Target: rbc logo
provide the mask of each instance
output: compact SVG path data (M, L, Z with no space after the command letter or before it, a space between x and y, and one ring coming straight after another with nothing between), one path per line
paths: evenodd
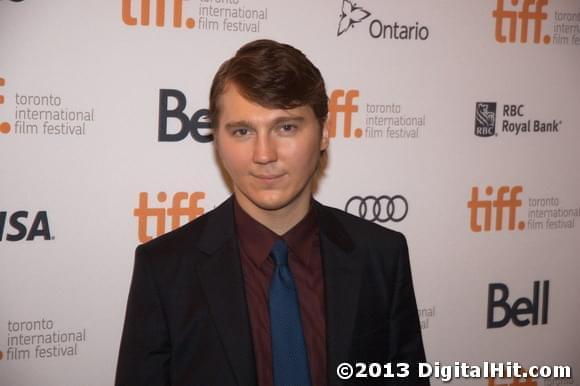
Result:
M541 324L547 324L548 320L549 281L544 279L543 283L542 294L540 297L540 281L534 281L532 299L522 297L515 300L511 306L508 302L509 292L507 285L500 283L493 283L489 284L488 299L487 322L487 329L503 327L508 324L510 320L518 327L526 326L530 324L537 325L541 312ZM499 309L503 310L504 314L503 318L496 320L494 314L494 309ZM531 315L531 322L529 317L523 317L526 315Z
M503 114L504 116L515 117L523 117L523 111L524 105L510 105L508 104L503 106Z
M27 227L29 214L29 211L17 211L8 216L7 211L0 211L0 241L2 241L5 233L6 224L8 218L8 223L16 233L6 233L6 241L20 241L24 239L31 241L38 237L48 240L52 240L46 211L41 211L37 212L32 221L30 227Z
M211 129L211 124L208 120L209 113L209 109L198 109L190 118L184 112L187 103L186 97L181 91L173 89L160 89L159 100L159 129L158 140L161 142L175 142L183 140L189 133L195 141L203 143L211 142L214 139L212 134L203 135L199 129ZM170 118L179 122L179 131L172 133L168 132L168 121ZM170 97L177 102L177 106L173 110L168 109Z
M496 113L497 103L493 102L477 102L476 105L475 130L475 135L481 137L489 137L495 135L496 119Z

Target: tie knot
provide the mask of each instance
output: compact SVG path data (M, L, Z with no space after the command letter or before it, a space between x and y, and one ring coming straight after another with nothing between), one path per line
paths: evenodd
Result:
M288 263L288 249L286 243L282 240L280 239L276 241L276 242L272 248L271 252L271 256L272 256L277 266L282 265L287 265Z

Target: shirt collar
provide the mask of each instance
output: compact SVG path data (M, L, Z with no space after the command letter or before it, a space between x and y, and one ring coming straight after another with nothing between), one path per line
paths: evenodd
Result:
M310 209L303 219L283 235L279 236L271 230L257 221L244 211L234 197L234 213L236 229L240 246L249 257L256 265L260 266L266 261L275 242L279 239L283 239L287 244L289 248L302 264L309 266L309 257L308 253L310 246L309 244L318 240L318 220L311 199Z

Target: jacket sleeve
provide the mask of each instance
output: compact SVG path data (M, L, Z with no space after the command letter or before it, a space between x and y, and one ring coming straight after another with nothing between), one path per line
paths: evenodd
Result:
M115 386L161 386L170 384L169 371L171 356L171 348L166 319L159 294L151 273L150 260L143 250L141 245L136 250L133 274L129 294L117 366Z
M421 329L418 314L416 300L413 287L407 242L404 236L400 233L400 248L396 270L396 277L390 311L391 327L389 335L389 340L394 350L395 356L393 362L405 363L409 363L409 376L403 380L399 380L401 384L424 385L429 385L428 378L418 379L418 363L426 361L423 343L421 335Z

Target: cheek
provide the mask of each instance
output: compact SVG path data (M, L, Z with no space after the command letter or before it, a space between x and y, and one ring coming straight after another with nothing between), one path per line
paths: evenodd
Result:
M216 148L219 159L220 158L223 165L230 174L235 173L244 169L248 162L247 158L248 156L247 151L239 144L235 144L226 140L218 141L216 143Z
M293 154L294 159L299 163L305 165L309 165L316 161L319 157L320 152L319 147L320 147L320 143L314 139L309 138L309 139L296 144L291 150Z
M216 137L215 142L215 150L218 157L222 164L228 171L230 170L231 158L231 153L228 149L227 144L222 140L218 140Z

